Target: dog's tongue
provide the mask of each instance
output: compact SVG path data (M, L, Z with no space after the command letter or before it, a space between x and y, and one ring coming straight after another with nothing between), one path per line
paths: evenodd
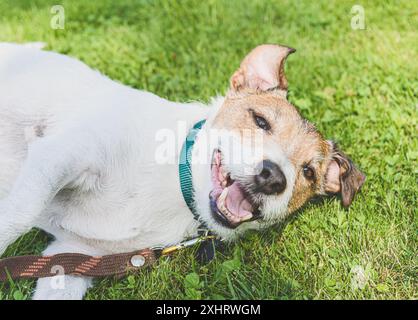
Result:
M240 217L244 217L251 213L253 209L250 203L246 200L244 195L242 191L237 182L235 182L230 186L228 188L228 194L226 198L226 206L230 212L236 216Z

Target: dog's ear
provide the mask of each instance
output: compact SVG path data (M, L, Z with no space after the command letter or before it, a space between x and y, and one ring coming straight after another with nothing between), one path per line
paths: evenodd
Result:
M356 193L358 192L365 181L366 177L352 162L346 155L339 150L335 143L328 141L331 149L332 159L328 166L325 178L325 192L341 195L342 203L344 207L350 207Z
M231 90L236 92L244 89L248 89L258 91L265 91L277 89L287 92L288 84L284 72L284 67L285 61L288 55L296 51L295 49L283 46L266 44L258 46L249 53L242 62L239 69L234 73L230 80Z

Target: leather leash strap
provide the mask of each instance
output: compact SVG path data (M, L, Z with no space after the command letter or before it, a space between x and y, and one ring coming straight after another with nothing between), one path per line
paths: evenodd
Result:
M7 258L0 260L0 283L12 279L53 277L59 275L74 275L81 276L102 277L111 276L120 277L124 276L130 272L134 272L151 265L156 262L156 255L154 251L150 249L143 250L127 253L115 254L97 257L74 253L67 253L48 256L20 256Z

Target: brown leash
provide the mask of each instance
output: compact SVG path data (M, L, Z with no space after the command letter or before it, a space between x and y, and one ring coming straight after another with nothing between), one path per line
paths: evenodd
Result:
M144 267L152 265L156 260L156 256L154 251L150 249L142 250L128 253L116 254L97 257L74 253L66 253L49 256L20 256L7 258L0 260L0 282L4 282L10 279L37 278L52 277L58 275L74 275L79 276L102 277L112 276L121 277L131 272L134 272Z
M51 277L59 275L68 275L98 277L104 277L113 276L119 278L131 273L150 266L156 262L157 256L161 255L165 256L184 248L209 240L213 240L215 236L206 235L166 248L159 248L145 249L128 253L114 254L96 257L77 253L65 253L48 256L36 256L34 255L11 257L0 260L0 282L5 282L11 279L27 279Z

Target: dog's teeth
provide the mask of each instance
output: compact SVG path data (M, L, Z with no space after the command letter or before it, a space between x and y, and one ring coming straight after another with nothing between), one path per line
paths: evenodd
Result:
M220 203L219 206L220 211L227 216L230 216L230 213L226 207L224 203Z
M219 181L221 181L221 184L224 189L227 186L228 182L228 174L224 172L225 171L221 168L219 171L218 176Z
M224 204L226 198L228 194L229 190L228 188L225 188L222 192L218 199L219 202L223 204Z
M228 210L225 204L225 201L228 194L229 190L228 188L225 188L222 192L217 201L217 205L220 211L225 215L229 217L233 217L232 213Z
M249 214L245 216L242 218L241 217L241 221L244 221L242 222L247 221L251 219L252 219L253 215L254 214L249 213Z

